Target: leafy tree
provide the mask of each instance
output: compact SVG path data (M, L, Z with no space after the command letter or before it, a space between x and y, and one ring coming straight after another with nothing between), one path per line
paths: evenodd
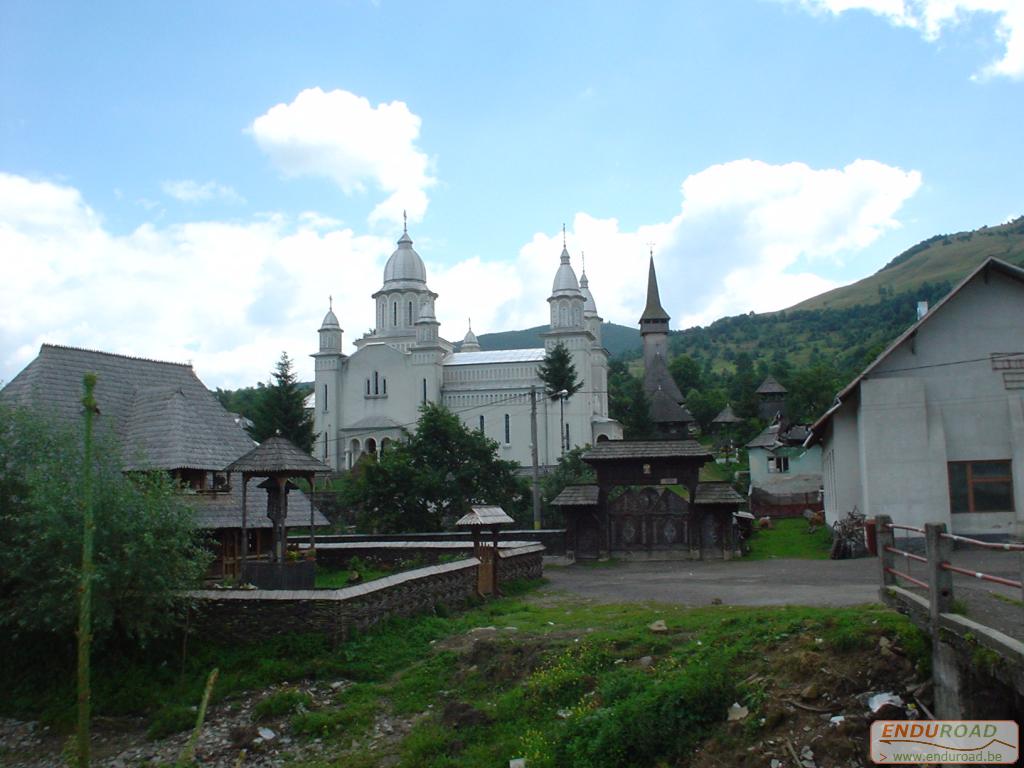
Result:
M567 486L581 484L593 483L595 479L595 474L592 468L582 460L582 456L591 446L575 447L559 458L558 463L554 470L544 477L541 483L541 494L546 511L545 516L545 524L550 527L564 524L557 512L550 507L551 501L559 495Z
M227 410L232 413L237 413L250 419L254 418L267 386L261 382L254 387L245 387L233 390L216 389L215 394L221 404Z
M713 420L727 404L726 394L721 389L708 389L702 392L692 388L686 396L686 406L701 427L702 432L707 432Z
M622 361L612 361L609 366L608 386L609 390L609 416L623 424L625 439L642 439L650 436L653 432L653 424L650 417L650 404L640 379L632 375Z
M5 532L4 546L0 548L0 631L18 645L71 640L76 623L77 593L83 531L83 509L80 492L83 473L82 441L75 431L53 425L39 414L0 406L0 526ZM96 645L141 645L176 627L185 605L182 590L198 584L210 559L191 514L173 480L165 472L139 473L127 478L119 468L120 450L108 436L97 438L92 481L95 522L94 578L92 588L92 627Z
M560 392L564 390L568 393L566 397L571 397L583 387L584 382L577 379L577 373L569 352L563 343L559 342L546 353L544 360L538 368L538 374L544 383L547 395L553 400L558 400Z
M787 408L791 419L800 422L812 422L820 416L832 405L835 395L842 386L841 380L834 366L828 363L823 362L816 365L795 371L788 380Z
M686 354L673 357L669 363L669 370L681 392L687 392L694 388L702 389L701 374L701 365L693 358Z
M525 480L514 475L518 464L497 458L497 443L463 424L456 415L441 405L427 403L422 406L416 432L405 442L391 445L378 460L367 462L359 475L351 478L345 490L347 503L359 507L362 527L380 532L439 531L466 512L472 503L497 504L522 523L529 515L529 489Z
M306 452L311 452L315 436L312 416L305 411L304 400L305 396L298 385L296 377L292 369L292 362L286 352L282 352L273 374L274 382L264 387L253 418L253 425L249 432L255 441L261 442L279 433Z
M729 386L729 396L734 405L734 411L738 416L749 418L757 416L758 408L758 398L756 390L759 383L751 355L746 352L741 352L735 356L735 371Z

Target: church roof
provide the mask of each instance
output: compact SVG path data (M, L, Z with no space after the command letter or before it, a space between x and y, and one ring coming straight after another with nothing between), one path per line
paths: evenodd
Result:
M398 241L398 247L392 254L385 265L383 289L400 288L426 288L426 271L424 263L419 255L412 247L413 242L406 230Z
M652 421L656 423L687 423L695 421L687 408L672 398L670 394L661 389L657 389L650 398L650 416Z
M444 366L523 362L539 362L545 359L545 351L542 347L534 349L493 350L474 352L461 352L450 355L444 362Z
M641 323L648 321L663 321L667 323L670 317L661 305L659 292L653 259L653 255L651 255L649 265L649 271L647 293L647 300L645 308L640 320Z
M340 330L340 324L337 317L333 311L333 309L329 309L324 318L320 330Z
M555 276L552 287L552 297L561 296L581 296L580 287L573 269L570 263L570 256L564 245L560 257L560 265Z
M712 423L727 424L733 424L742 422L742 419L735 415L734 411L732 410L731 405L727 404L725 408L712 420Z
M0 392L0 398L16 405L40 409L66 424L75 424L81 421L82 376L88 371L98 374L95 395L99 408L97 432L110 432L119 442L123 452L124 469L193 469L220 470L253 447L253 441L198 378L190 365L160 361L57 345L43 344L37 357Z
M659 354L652 357L649 365L645 366L644 377L644 389L648 397L652 398L659 389L663 391L673 400L678 403L682 403L685 399L669 370L664 358Z

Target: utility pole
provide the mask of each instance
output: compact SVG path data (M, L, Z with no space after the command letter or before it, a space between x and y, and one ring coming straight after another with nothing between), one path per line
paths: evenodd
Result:
M536 387L531 387L530 392L531 414L531 440L532 468L532 493L534 529L538 531L541 527L541 517L539 483L538 448Z

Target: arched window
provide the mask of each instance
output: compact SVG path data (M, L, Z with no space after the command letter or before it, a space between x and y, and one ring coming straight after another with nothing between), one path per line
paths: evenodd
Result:
M383 377L382 384L382 393L383 395L387 395L387 381L386 377Z
M323 386L323 411L328 413L328 401L327 399L328 387L325 383Z
M507 445L511 443L510 436L510 415L506 413L504 416L504 441Z
M412 325L413 321L413 302L409 300L407 307L407 325Z
M397 313L397 301L393 301L393 326L396 327L398 326Z
M377 445L375 439L371 438L367 438L365 445L365 449L367 453L372 454L376 454L377 450Z
M427 402L427 379L423 377L422 382L422 402L425 403Z
M479 431L483 434L485 431L485 417L481 414L479 417Z
M369 378L367 378L366 381L366 394L368 397L371 393L371 383Z
M374 371L373 376L373 395L380 395L380 381L379 372Z
M609 439L608 435L604 434L600 434L597 438L597 443L607 442Z

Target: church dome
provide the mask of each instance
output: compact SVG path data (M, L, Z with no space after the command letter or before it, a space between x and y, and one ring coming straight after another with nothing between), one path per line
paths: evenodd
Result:
M584 270L581 274L579 288L585 299L584 310L584 315L597 315L597 309L595 300L589 289L589 281Z
M329 310L324 317L320 330L340 330L340 324L337 317L333 312L333 308Z
M386 264L384 272L384 289L397 288L424 287L426 282L426 273L425 266L420 256L412 247L413 242L406 230L398 241L398 247L392 254ZM410 285L412 283L419 285Z
M474 332L473 332L470 324L461 346L460 351L465 352L477 352L481 350L478 340Z
M553 296L571 295L579 295L580 291L580 287L575 274L570 263L570 257L567 250L564 246L560 259L561 263L557 271L553 282L552 293Z

